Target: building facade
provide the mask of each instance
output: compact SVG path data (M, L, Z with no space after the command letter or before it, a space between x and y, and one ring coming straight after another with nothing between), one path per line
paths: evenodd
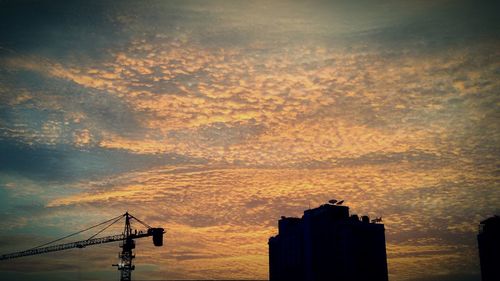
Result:
M479 226L479 233L477 237L480 261L482 281L496 281L500 280L500 216L494 216L481 222Z
M366 280L375 281L388 281L388 276L384 224L370 222L368 217L364 215L361 219L356 215L349 216L349 207L332 204L326 204L314 209L306 210L301 218L292 218L282 217L279 221L279 231L277 235L269 239L269 251L270 281L362 281Z

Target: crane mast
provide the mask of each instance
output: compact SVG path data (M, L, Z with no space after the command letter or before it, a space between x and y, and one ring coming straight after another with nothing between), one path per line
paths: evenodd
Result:
M120 281L131 281L131 274L135 267L132 262L134 258L133 249L135 249L135 239L147 237L152 237L154 246L163 246L163 235L165 232L163 228L153 228L127 212L124 214L81 231L69 235L34 248L23 251L7 254L0 255L0 261L10 259L59 251L75 248L82 248L93 245L121 241L120 246L122 250L119 254L120 263L112 265L118 267L120 274ZM112 223L86 240L48 246L50 244L94 228L110 222ZM124 230L122 234L94 238L99 234L121 219L125 217L125 223ZM147 230L142 231L133 230L130 221L133 219L147 228Z
M132 261L135 257L133 253L133 249L135 249L135 242L132 238L132 230L130 224L130 218L128 212L125 215L125 225L124 234L125 238L120 246L123 249L119 255L120 263L116 265L120 271L120 281L131 281L131 273L135 268Z

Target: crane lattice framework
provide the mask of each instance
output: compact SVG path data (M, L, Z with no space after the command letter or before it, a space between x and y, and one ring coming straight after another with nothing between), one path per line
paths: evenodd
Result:
M135 244L134 239L148 237L152 236L154 246L163 246L163 235L166 231L162 228L153 228L147 224L126 212L126 213L88 228L66 236L41 245L27 250L13 253L0 255L0 260L4 260L59 251L75 248L83 248L88 246L119 241L122 249L119 255L120 262L112 266L117 266L120 273L120 281L131 281L131 272L136 268L133 264ZM79 241L61 244L51 245L59 241L84 232L99 227L98 226L107 225L86 240ZM123 234L100 237L95 237L112 225L125 218L125 224ZM130 220L134 220L147 228L143 230L132 229Z

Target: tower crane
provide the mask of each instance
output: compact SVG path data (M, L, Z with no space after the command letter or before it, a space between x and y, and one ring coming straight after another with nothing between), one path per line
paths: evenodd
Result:
M130 281L132 271L136 268L133 264L135 244L134 239L149 237L151 236L155 247L163 246L163 235L166 231L162 228L153 228L127 212L126 213L88 228L66 236L27 250L6 254L0 255L0 261L10 259L59 251L75 248L83 248L88 246L120 241L121 252L119 253L120 263L112 265L117 267L120 272L120 281ZM103 225L107 225L86 240L79 241L61 244L51 245L56 242ZM109 236L96 237L105 230L124 218L125 224L123 233ZM132 229L130 220L134 220L147 228L144 230Z

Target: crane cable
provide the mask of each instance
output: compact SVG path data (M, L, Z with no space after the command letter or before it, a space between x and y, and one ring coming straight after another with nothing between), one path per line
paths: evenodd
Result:
M114 223L120 219L125 215L123 214L119 216L118 216L106 221L90 227L80 231L74 233L63 237L46 243L29 249L28 250L36 249L53 243L67 238L81 233L87 231L91 229L115 220L113 223Z
M122 219L122 216L119 217L110 224L93 235L86 240L89 240L93 238L104 231L111 226L117 222Z
M130 214L129 215L130 217L134 219L138 222L140 223L149 229L152 228L151 226L142 221Z

